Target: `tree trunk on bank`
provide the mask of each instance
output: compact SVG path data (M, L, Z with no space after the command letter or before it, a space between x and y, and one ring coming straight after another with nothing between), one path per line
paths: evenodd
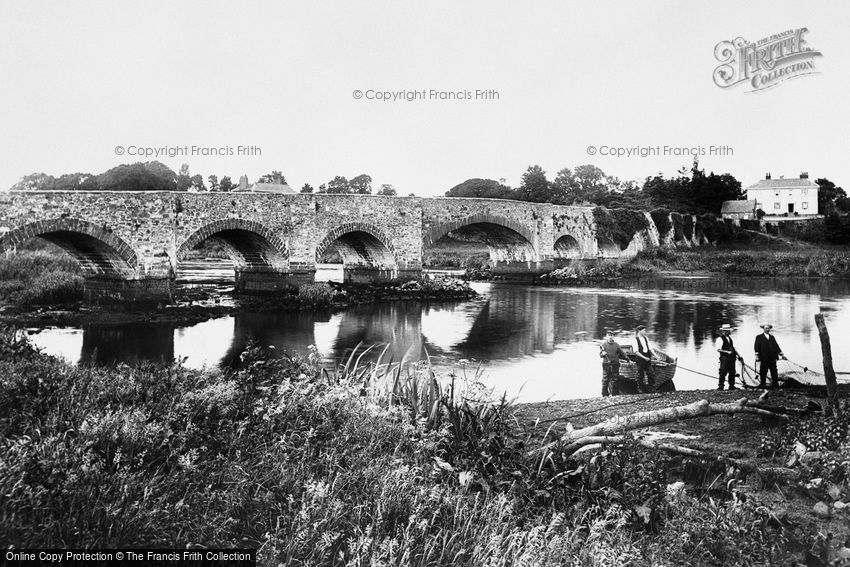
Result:
M815 320L819 333L822 350L823 363L828 399L828 406L834 417L839 417L840 413L840 408L838 402L838 389L836 377L832 361L830 337L822 313L815 314Z
M686 405L636 413L624 416L614 416L601 423L580 429L570 429L559 441L565 446L564 450L566 454L571 454L584 445L589 444L584 438L601 438L622 434L629 431L675 421L721 414L731 415L744 413L773 418L780 421L789 419L786 415L776 413L748 405L748 398L742 398L736 402L711 404L706 400L702 400ZM531 451L531 455L550 450L559 442L553 442Z

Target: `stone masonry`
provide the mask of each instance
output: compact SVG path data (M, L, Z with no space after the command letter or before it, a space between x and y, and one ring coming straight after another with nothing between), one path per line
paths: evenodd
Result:
M240 193L127 192L0 192L0 252L11 249L38 235L62 247L79 260L84 269L91 298L162 300L172 295L176 269L189 250L209 237L221 242L234 260L237 288L244 291L271 291L313 281L318 258L332 247L342 256L346 281L367 281L418 276L422 269L423 250L443 238L480 241L489 248L494 273L538 274L568 259L600 257L601 253L591 209L491 199L392 197L364 195L324 195Z

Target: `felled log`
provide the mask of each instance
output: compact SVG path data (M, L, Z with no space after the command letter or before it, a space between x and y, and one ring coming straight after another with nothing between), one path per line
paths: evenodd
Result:
M635 413L624 416L615 416L601 423L579 429L570 429L563 435L559 441L548 443L530 452L531 455L550 450L558 443L562 443L567 449L574 445L578 448L589 443L579 441L589 437L595 437L602 438L622 434L629 431L676 421L723 414L729 415L738 414L748 414L764 416L780 421L788 420L788 416L747 405L747 398L742 398L734 403L721 403L713 404L704 399L687 405Z

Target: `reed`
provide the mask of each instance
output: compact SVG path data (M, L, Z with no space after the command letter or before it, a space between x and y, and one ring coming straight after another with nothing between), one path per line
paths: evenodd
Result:
M250 547L258 550L261 565L591 565L716 564L717 553L700 555L706 544L682 544L677 522L684 517L694 525L710 517L728 533L702 528L711 545L731 537L740 552L723 556L737 564L761 564L777 555L777 538L769 539L755 508L744 503L732 512L689 501L681 505L652 500L656 532L643 528L635 506L664 491L657 457L635 449L610 453L612 466L590 467L589 462L561 461L556 452L542 462L525 458L531 437L515 425L509 400L489 400L472 379L441 377L428 362L413 362L413 353L393 361L386 347L358 347L334 370L321 370L315 348L305 357L272 357L263 345L250 344L234 370L190 370L179 364L111 367L73 366L37 352L19 332L0 332L0 539L13 547ZM749 531L731 532L735 525L747 525Z

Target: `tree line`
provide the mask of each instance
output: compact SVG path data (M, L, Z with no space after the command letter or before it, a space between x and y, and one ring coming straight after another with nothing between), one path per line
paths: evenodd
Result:
M745 199L745 193L740 182L731 174L705 173L696 159L690 168L684 167L674 176L666 177L661 174L646 178L642 185L605 174L600 168L589 164L559 170L551 180L539 165L530 165L522 176L520 185L514 189L501 180L476 178L467 180L450 189L445 196L507 199L564 205L589 205L640 210L664 209L687 214L720 213L723 201ZM188 164L183 164L177 173L159 161L119 165L100 174L80 173L64 174L58 177L41 173L34 173L23 177L10 190L170 191L198 191L229 192L239 187L230 176L209 175L205 180L201 174L191 174ZM350 180L343 176L337 176L315 188L306 182L299 192L322 194L373 194L372 179L368 174L360 174ZM819 189L819 213L826 215L850 212L850 200L844 190L827 179L816 179ZM282 171L275 170L258 178L258 183L288 184ZM397 196L396 187L383 183L375 194L387 196Z
M583 165L559 170L551 180L539 165L530 165L522 176L520 186L513 188L500 181L477 178L467 180L449 190L445 195L449 197L468 197L506 199L564 205L595 205L612 209L619 208L641 210L665 209L676 212L696 215L708 213L719 214L724 201L745 199L745 192L740 182L730 173L718 174L701 169L696 159L690 168L684 167L674 176L666 177L661 174L646 178L642 185L607 175L595 165ZM819 211L823 214L850 211L850 200L843 189L826 179L816 179L819 188Z
M188 164L183 164L177 173L161 162L154 161L119 165L100 174L82 173L63 174L57 177L43 173L33 173L25 176L10 188L13 191L194 191L229 192L238 188L238 183L234 183L230 176L209 175L206 180L199 174L191 174ZM361 174L349 180L342 176L336 176L327 183L321 184L316 192L307 182L301 189L301 193L358 194L372 194L372 177L366 174ZM286 185L287 181L282 171L275 170L259 177L257 183ZM393 196L398 193L392 184L382 184L376 194L380 195Z

